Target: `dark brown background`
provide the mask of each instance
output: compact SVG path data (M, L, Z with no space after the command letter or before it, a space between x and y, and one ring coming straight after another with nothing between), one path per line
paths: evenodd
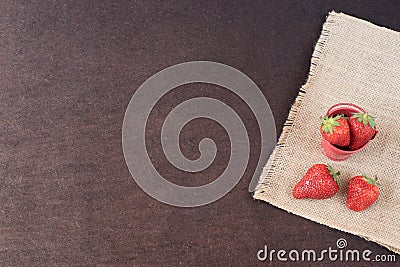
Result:
M178 208L163 204L145 194L132 179L125 164L121 144L121 128L125 110L135 90L150 76L163 68L186 61L206 60L224 63L241 70L256 82L268 100L275 116L277 129L279 134L299 87L306 81L311 55L326 15L331 10L341 11L399 31L400 3L396 1L132 1L18 1L2 0L0 4L0 115L1 121L0 144L0 266L104 265L127 266L161 265L204 266L253 266L257 264L256 252L266 244L272 249L325 249L336 244L337 238L345 238L352 249L370 249L376 254L390 254L388 250L355 236L343 233L293 215L262 202L253 200L247 189L258 157L259 133L248 108L231 94L220 88L198 84L181 87L168 95L157 105L157 111L152 114L147 133L148 148L153 161L160 172L175 183L192 186L210 182L222 172L229 156L229 141L221 126L206 120L198 120L186 126L181 137L183 151L190 158L197 158L197 141L206 136L215 138L219 151L215 164L201 173L188 175L173 168L166 161L160 148L159 131L163 119L170 109L184 99L199 95L210 95L231 104L246 122L252 143L252 158L245 176L231 192L217 202L198 208Z

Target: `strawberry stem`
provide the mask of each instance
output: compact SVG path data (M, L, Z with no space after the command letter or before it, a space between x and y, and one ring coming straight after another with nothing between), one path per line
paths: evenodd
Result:
M332 134L333 132L333 128L337 126L340 126L340 123L337 121L343 116L341 115L336 115L335 117L331 116L329 117L326 115L320 118L322 129L323 132L328 133L328 132Z
M340 171L336 172L331 165L328 164L327 167L335 182L340 186L341 186L341 182L339 178L340 173L341 175Z
M366 126L368 125L368 123L373 130L376 125L375 118L367 113L353 113L352 119L353 118L357 118L357 121L360 122L361 122Z
M374 177L374 179L370 178L364 174L362 175L367 182L368 184L372 184L376 186L381 186L381 184L377 182L378 178L376 174Z

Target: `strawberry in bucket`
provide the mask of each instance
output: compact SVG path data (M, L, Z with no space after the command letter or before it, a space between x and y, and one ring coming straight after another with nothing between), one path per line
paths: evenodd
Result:
M374 139L377 133L375 119L363 109L356 105L348 103L339 103L330 108L325 116L321 118L321 123L320 130L322 137L321 147L324 154L329 158L336 161L344 161L352 155L365 148L372 139ZM347 129L349 129L349 140L347 136ZM345 120L348 126L344 123Z

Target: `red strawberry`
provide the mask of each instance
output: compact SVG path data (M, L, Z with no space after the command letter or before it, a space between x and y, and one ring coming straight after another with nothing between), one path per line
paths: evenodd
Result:
M337 115L334 117L329 117L325 115L323 118L320 118L321 121L320 132L323 138L332 144L342 147L348 146L350 143L350 129L347 120L341 115Z
M338 177L340 174L340 172L336 172L331 166L323 164L315 164L308 170L303 178L298 182L294 188L292 193L295 198L299 199L303 198L320 199L330 198L337 193L339 189L340 181Z
M376 124L374 118L367 113L354 113L353 116L348 119L348 123L350 127L351 137L351 141L349 147L350 150L357 150L365 144L375 135L376 131Z
M379 195L379 184L373 179L366 177L368 176L362 175L364 176L356 176L352 178L349 182L348 187L348 194L346 202L347 207L352 210L357 212L361 211L365 209L371 205L378 199Z

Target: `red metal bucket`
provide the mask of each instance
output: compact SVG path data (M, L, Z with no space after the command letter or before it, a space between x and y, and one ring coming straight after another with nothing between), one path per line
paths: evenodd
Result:
M332 160L337 161L343 161L347 159L352 155L363 149L368 145L370 141L369 141L364 145L360 148L356 150L344 150L337 147L333 145L327 141L322 137L321 147L323 152L326 156ZM349 103L340 103L330 107L326 114L328 116L334 116L339 114L343 114L347 117L353 116L353 113L365 113L366 111L362 108L356 105ZM371 140L376 137L377 131L374 135Z

